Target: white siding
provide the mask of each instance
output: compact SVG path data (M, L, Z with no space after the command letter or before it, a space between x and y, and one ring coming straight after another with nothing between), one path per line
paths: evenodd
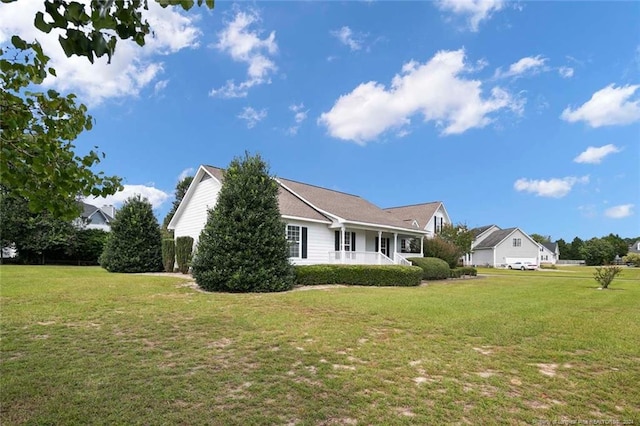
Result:
M494 266L493 249L481 249L479 250L475 250L472 255L472 264L477 266L481 266L490 265Z
M506 263L507 258L520 258L535 259L537 262L539 251L539 246L527 237L523 232L518 229L496 247L496 255L495 260L498 266ZM513 238L519 238L521 241L521 247L513 247Z
M441 204L432 217L423 229L430 232L432 234L429 236L433 237L434 235L435 224L442 225L442 227L452 225L450 221L445 213L442 205Z
M219 182L211 177L198 183L196 188L175 225L174 237L189 236L194 239L194 244L197 244L200 234L206 223L208 209L214 209L221 186Z
M291 258L292 263L299 265L310 264L328 264L330 259L329 252L333 252L335 243L334 238L334 230L329 229L327 224L309 222L292 220L285 220L286 224L291 225L297 225L307 227L307 259L297 258ZM355 245L360 244L359 236ZM287 231L285 226L283 232Z

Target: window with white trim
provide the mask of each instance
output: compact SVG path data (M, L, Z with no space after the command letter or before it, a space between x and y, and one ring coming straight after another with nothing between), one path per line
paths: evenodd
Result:
M344 235L344 251L350 252L351 250L352 243L351 240L351 236L352 236L351 232L345 232Z
M521 247L522 243L522 242L521 238L513 238L513 247Z
M287 240L289 243L289 257L295 258L299 258L301 255L301 227L297 225L287 225Z

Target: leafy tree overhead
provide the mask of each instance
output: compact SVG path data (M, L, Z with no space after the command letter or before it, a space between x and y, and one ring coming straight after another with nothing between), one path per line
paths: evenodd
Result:
M128 273L149 272L155 272L163 270L162 253L162 244L160 230L157 220L154 216L150 202L138 195L128 199L117 213L111 224L111 231L100 259L101 266L110 272L124 272Z
M295 281L292 265L288 262L289 248L285 233L285 225L281 219L278 204L278 184L269 174L267 165L259 155L253 156L245 154L244 158L235 158L224 173L224 179L215 208L210 210L207 222L200 236L195 256L192 265L193 276L200 287L209 291L248 292L263 292L282 291L290 289Z
M37 86L49 76L56 77L55 69L48 66L49 58L37 41L26 41L13 34L10 45L0 48L0 109L2 113L0 140L2 152L0 156L0 180L5 188L14 195L27 199L30 210L37 213L47 208L55 217L71 219L79 213L73 200L80 196L106 196L121 189L120 178L92 170L105 155L95 149L83 156L76 155L73 142L79 134L92 128L93 120L84 104L77 104L75 94L62 95L54 90L38 91ZM92 63L95 57L107 56L109 60L115 52L117 41L130 39L142 46L151 30L142 13L147 7L147 0L100 0L84 3L67 0L43 0L45 12L38 12L34 18L35 27L47 33L53 30L60 31L59 41L67 56L75 55L87 57ZM162 6L178 5L187 11L195 4L195 0L158 0ZM205 4L213 9L213 0L197 0L198 5ZM0 0L4 3L11 3L16 0Z

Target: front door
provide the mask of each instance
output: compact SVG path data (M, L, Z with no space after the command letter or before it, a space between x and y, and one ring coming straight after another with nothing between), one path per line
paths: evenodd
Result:
M390 257L390 238L384 238L384 236L381 240L377 237L376 236L375 243L375 251L377 252L379 251L388 257Z

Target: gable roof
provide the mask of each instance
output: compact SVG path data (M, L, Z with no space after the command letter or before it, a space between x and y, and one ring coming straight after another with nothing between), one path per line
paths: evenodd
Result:
M279 206L281 215L286 218L311 220L329 224L336 223L350 224L354 226L370 226L379 228L409 232L413 234L425 234L425 232L406 223L394 215L358 196L324 188L287 179L275 178L280 186L279 195ZM224 170L215 166L201 165L198 170L193 180L168 226L169 229L173 229L200 181L206 177L215 178L221 185L224 180Z
M417 221L420 228L424 228L441 206L444 210L443 202L439 201L423 203L413 205L385 208L384 210L396 216L406 222L412 223L415 219ZM448 214L445 209L445 213L448 220Z
M281 215L284 216L299 218L315 220L330 223L331 221L325 216L302 201L289 191L280 185L279 188L278 199L278 203ZM224 170L219 168L206 165L208 166L203 166L206 171L222 183L224 180Z
M405 222L401 219L358 196L286 179L278 178L280 184L326 215L334 217L338 222L368 225L373 225L404 230L409 230L413 233L420 231Z
M544 242L540 244L545 247L548 250L555 253L557 246L557 242Z
M509 228L505 229L496 230L480 242L474 249L482 249L493 248L508 237L512 233L519 228Z
M99 208L90 204L86 203L83 201L79 201L78 203L82 209L82 212L80 213L80 217L85 220L91 218L94 214L98 213L102 215L105 219L107 223L113 220L113 217L112 217Z
M470 231L472 234L474 238L476 238L480 235L488 230L492 227L497 227L497 225L495 225L491 224L493 225L489 225L473 228Z

